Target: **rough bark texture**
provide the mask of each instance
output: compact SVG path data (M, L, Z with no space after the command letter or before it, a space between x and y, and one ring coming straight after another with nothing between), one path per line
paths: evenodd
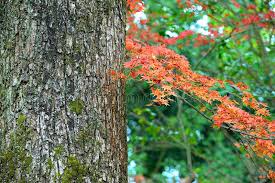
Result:
M126 2L121 0L5 0L0 1L0 153L0 182L94 182L123 183L127 182L127 157L124 94L124 82L111 79L110 69L120 70L124 57L125 21Z

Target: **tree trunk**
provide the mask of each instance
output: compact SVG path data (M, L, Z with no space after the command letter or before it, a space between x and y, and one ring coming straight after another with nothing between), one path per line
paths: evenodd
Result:
M31 0L27 1L17 0L0 0L0 156L0 176L1 182L92 182L127 183L127 154L124 91L124 85L123 81L111 79L110 69L120 70L124 59L125 20L126 2L122 0Z

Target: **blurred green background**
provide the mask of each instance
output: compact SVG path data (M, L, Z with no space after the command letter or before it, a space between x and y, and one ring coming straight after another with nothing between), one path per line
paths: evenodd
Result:
M134 182L135 176L143 176L146 182L178 182L192 173L196 174L197 181L204 183L233 183L262 182L259 178L262 169L266 167L273 167L275 163L254 157L246 158L247 151L237 148L233 145L240 140L238 135L227 131L213 128L210 123L192 109L183 103L175 101L168 106L148 106L153 97L150 93L148 84L135 80L129 80L127 84L128 151L129 161L128 169L131 182ZM257 99L268 104L273 120L275 112L274 70L275 66L274 55L274 28L263 28L252 24L244 29L244 31L234 35L228 35L215 38L215 41L201 46L196 46L197 33L182 40L178 40L176 44L169 47L178 53L187 57L194 71L217 78L237 82L243 82L249 86L250 90ZM136 18L143 19L150 17L147 26L152 27L152 31L168 38L175 36L186 30L192 30L203 35L208 35L209 25L226 25L219 28L219 32L231 31L237 28L235 22L240 22L244 14L252 14L262 12L267 12L275 9L275 1L257 1L242 0L236 1L242 6L238 9L231 1L223 0L199 1L209 7L204 9L199 5L190 8L179 7L176 0L144 0L146 7L144 14L139 14ZM247 9L250 4L255 4L256 9ZM274 26L274 18L269 24ZM189 102L195 104L190 97ZM184 6L186 1L181 1ZM215 19L208 17L213 15Z

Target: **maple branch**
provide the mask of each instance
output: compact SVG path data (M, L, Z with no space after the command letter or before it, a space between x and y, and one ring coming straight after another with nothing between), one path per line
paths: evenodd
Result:
M247 152L250 157L250 158L252 161L256 169L258 169L258 167L262 168L265 172L268 172L268 169L265 169L267 168L258 163L256 163L256 158L254 158L258 155L257 154L253 149L251 146L249 140L248 142L244 142L244 141L241 137L240 140L243 146L245 147L247 145L248 148L245 148L243 149ZM250 139L246 139L244 140L248 140Z
M195 100L203 106L206 107L207 110L213 114L214 114L214 111L206 106L203 102L196 98L187 93L184 94L186 95L192 99Z
M275 140L275 138L271 137L267 138L269 137L260 137L256 135L253 135L243 131L233 128L231 127L233 126L230 126L222 125L223 128L228 129L235 132L245 135L259 139L266 140Z
M257 166L258 168L258 165L255 161L252 155L247 148L245 148L244 149L245 151L251 158L249 159L251 160L253 165L255 166L255 169L259 174L258 170ZM241 137L240 139L240 143L241 143L243 147L246 147L246 144L242 139Z
M177 97L185 102L185 103L196 111L205 118L211 122L213 122L213 120L207 116L194 106L190 103L183 97L177 95Z
M269 137L260 137L256 135L253 135L247 132L242 131L234 128L231 127L233 126L227 126L223 124L222 126L221 124L221 127L238 133L244 135L259 139L266 140L275 140L275 138L271 137L267 138ZM178 98L182 100L189 106L201 115L206 119L211 122L214 123L214 121L209 117L203 113L189 102L183 97L177 95Z
M242 161L246 168L249 173L249 174L254 175L254 173L251 173L251 169L250 160L253 166L254 164L255 166L253 159L243 158L245 157L241 156L242 153L240 149L236 147L235 143L240 141L238 141L238 140L232 137L232 135L230 135L226 129L222 129L223 133L227 139L231 142L232 146L234 147L233 150L235 152L236 156L238 156L241 161ZM256 165L255 168L255 172L257 168L257 167ZM242 136L240 136L240 139L242 139ZM241 142L243 146L245 145ZM252 176L251 177L252 179Z
M243 144L247 144L247 145L252 152L250 153L247 148L244 148L245 150L249 155L254 162L255 160L254 164L255 164L255 167L259 166L265 171L268 172L268 169L265 169L267 168L261 165L262 164L256 163L256 161L255 154L257 157L257 153L254 151L249 142L245 143L242 139L241 137L240 139L242 143ZM245 140L247 140L246 138ZM253 158L254 156L254 160ZM256 165L257 164L257 166Z

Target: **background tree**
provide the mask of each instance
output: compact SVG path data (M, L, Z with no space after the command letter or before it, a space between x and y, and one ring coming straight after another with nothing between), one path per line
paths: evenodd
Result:
M124 56L125 23L126 1L110 0L99 1L93 0L67 1L63 0L55 1L0 1L0 91L1 95L0 118L0 178L2 182L127 182L127 164L125 112L124 101L124 83L118 80L111 80L110 69L120 70Z

